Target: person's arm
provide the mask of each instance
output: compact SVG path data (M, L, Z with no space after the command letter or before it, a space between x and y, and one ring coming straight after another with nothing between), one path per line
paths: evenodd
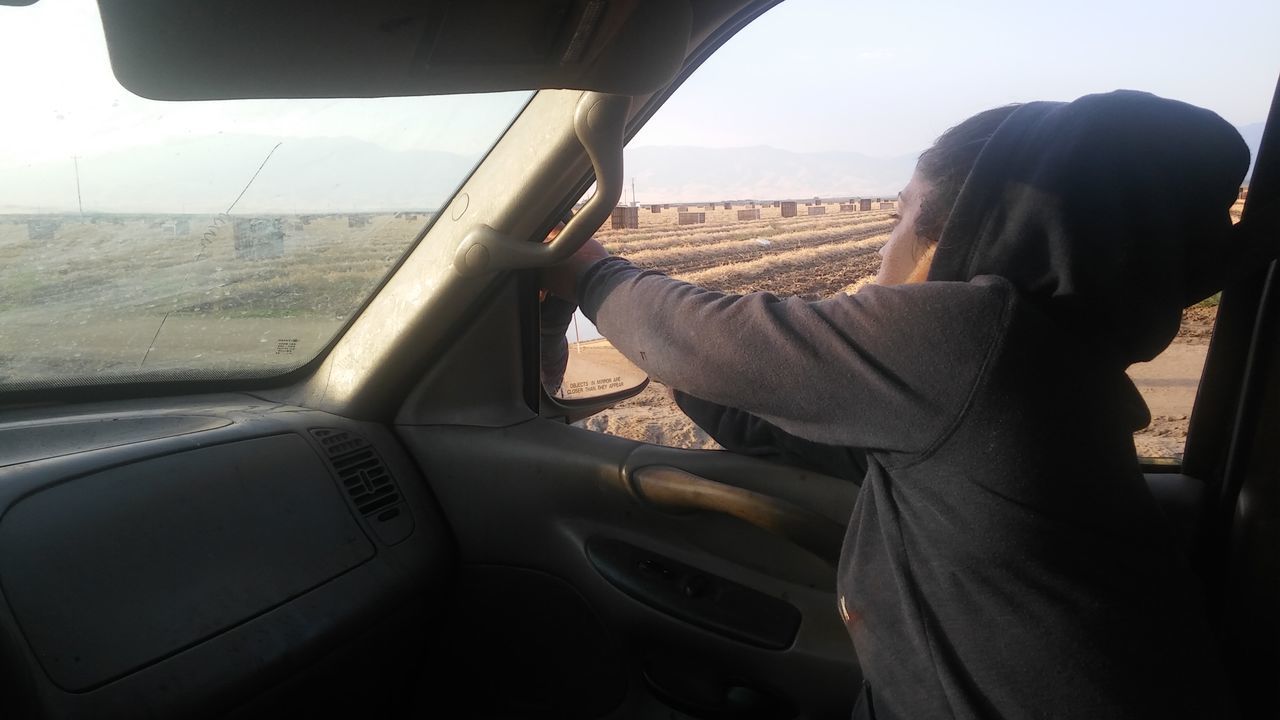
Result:
M549 396L555 397L561 387L569 358L568 342L566 333L577 307L572 303L553 295L548 294L540 301L540 362L541 380Z
M540 326L540 379L548 396L556 397L561 390L569 356L568 342L566 333L577 309L577 302L552 293L545 289L540 292L539 302ZM548 233L544 241L548 243L554 240L574 216L569 212Z
M957 420L998 339L1002 336L1012 292L1006 283L928 283L910 286L866 288L856 295L815 302L760 293L738 296L709 291L635 266L620 258L594 259L587 268L577 267L577 293L584 313L624 356L665 384L716 405L737 408L793 436L824 445L909 453L925 451L942 439Z
M673 397L678 407L694 422L728 451L806 468L828 475L860 483L867 470L865 453L858 449L811 442L794 436L749 413L709 402L680 391L673 391Z

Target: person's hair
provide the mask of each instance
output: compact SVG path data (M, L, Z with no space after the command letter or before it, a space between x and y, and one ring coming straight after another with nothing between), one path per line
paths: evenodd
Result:
M915 225L916 234L934 243L940 240L942 231L964 183L986 143L1004 121L1019 105L1012 104L983 111L967 119L943 133L932 146L921 154L915 170L930 186L922 199L921 206Z

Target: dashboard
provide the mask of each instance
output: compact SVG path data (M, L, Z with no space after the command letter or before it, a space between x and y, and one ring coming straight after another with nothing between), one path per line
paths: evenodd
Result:
M192 716L226 714L363 635L400 607L420 608L447 585L455 555L439 510L411 459L386 427L242 396L207 398L87 407L68 417L65 408L13 410L0 417L0 666L8 703L31 717L85 717Z

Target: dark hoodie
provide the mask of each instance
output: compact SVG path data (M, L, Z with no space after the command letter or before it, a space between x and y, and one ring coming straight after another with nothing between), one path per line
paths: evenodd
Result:
M839 604L870 687L858 710L881 718L1217 718L1231 714L1225 684L1198 600L1195 582L1143 480L1131 436L1150 416L1124 370L1157 354L1175 337L1182 307L1212 292L1222 280L1231 225L1228 212L1248 163L1248 150L1233 128L1212 112L1142 93L1118 92L1062 103L1031 103L1014 110L981 152L945 227L927 283L892 287L869 286L852 296L812 302L760 293L738 296L710 292L611 257L592 266L579 282L583 309L615 346L654 377L682 392L681 405L728 448L798 457L856 480L865 453L866 471L838 570Z

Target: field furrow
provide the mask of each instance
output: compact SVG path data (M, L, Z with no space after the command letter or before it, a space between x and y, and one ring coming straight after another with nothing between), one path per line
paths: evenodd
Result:
M675 277L708 288L730 293L743 294L755 291L767 291L781 296L794 295L813 300L831 296L867 277L874 276L879 267L880 257L877 252L887 239L887 233L882 232L864 238L803 248L789 252L763 256L742 262L710 266L699 270L673 273Z
M776 235L800 233L856 227L863 224L887 221L891 214L888 210L854 214L835 214L820 216L801 216L790 218L772 217L754 221L727 221L695 225L649 228L642 225L639 229L625 230L603 229L595 235L606 247L627 253L694 242L703 245L724 241L763 238L768 239Z
M692 248L675 248L668 251L647 253L627 257L638 264L660 270L672 275L691 276L701 271L715 270L751 262L760 262L767 265L789 255L797 253L815 264L821 264L823 255L827 250L854 245L885 235L888 229L888 223L879 223L851 232L821 232L764 242L748 241L727 246L715 251Z
M634 252L626 251L621 253L638 264L684 268L688 263L709 263L714 264L718 261L731 261L738 255L764 254L854 239L859 239L887 231L890 226L889 221L863 224L845 228L838 227L773 235L769 237L758 236L746 239L705 243L685 240L681 243Z

